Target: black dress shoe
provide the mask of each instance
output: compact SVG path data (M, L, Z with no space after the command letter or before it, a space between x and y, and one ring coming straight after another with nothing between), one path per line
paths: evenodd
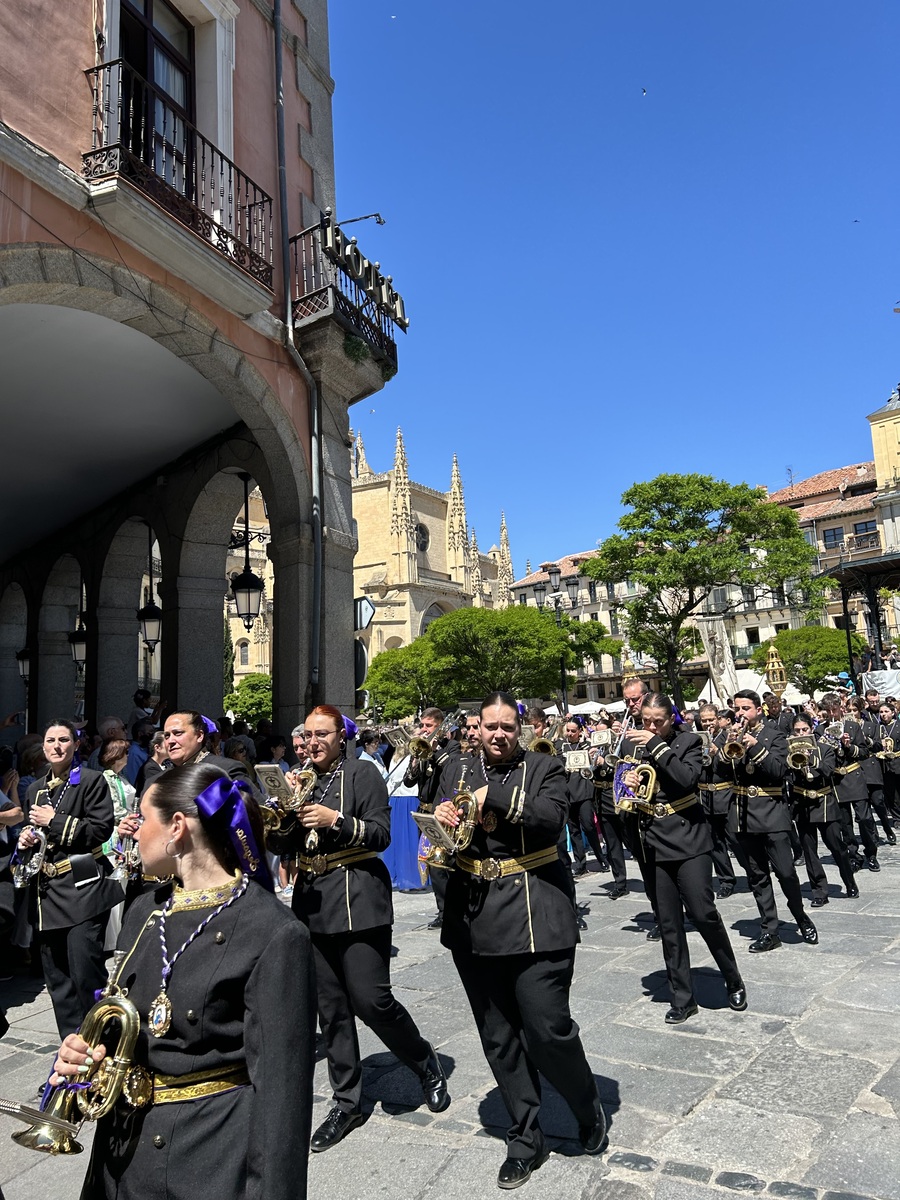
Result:
M804 941L812 945L818 944L819 939L817 930L814 924L808 916L804 916L803 920L799 924L799 931Z
M513 1158L508 1158L501 1167L498 1176L498 1186L503 1189L510 1189L518 1187L526 1183L534 1171L544 1164L549 1156L549 1152L545 1152L529 1159Z
M865 859L864 865L869 870L873 872L880 872L880 866L875 855Z
M886 835L885 839L888 845L894 846L897 845L897 840L896 836L892 833Z
M615 900L627 894L627 887L623 885L616 885L608 891L608 899Z
M682 1008L672 1006L667 1012L665 1018L666 1023L672 1025L683 1023L692 1016L697 1014L699 1010L697 1003L692 1003Z
M850 887L845 887L845 898L854 899L859 898L860 893L858 887L854 886Z
M580 931L584 931L588 929L588 923L582 915L578 914L577 917L577 927Z
M335 1106L328 1114L323 1122L313 1135L311 1142L311 1151L320 1152L329 1149L338 1143L351 1131L363 1123L364 1118L361 1112L347 1112Z
M438 913L427 925L427 929L440 929L442 926L442 914Z
M578 879L586 877L589 873L587 866L586 865L573 869L572 874L574 879Z
M729 988L727 996L729 1008L736 1011L743 1011L747 1009L748 1005L746 989L743 983L742 983L733 988Z
M584 1126L579 1126L579 1141L586 1154L599 1154L608 1145L607 1126L607 1120L602 1107L596 1120L592 1125Z
M811 902L811 907L818 908L822 907L829 903L829 897L816 896Z
M449 1095L447 1079L437 1054L432 1045L431 1052L421 1082L426 1104L430 1111L434 1113L442 1112L450 1105L451 1099Z
M662 936L659 924L655 923L653 925L646 935L646 939L652 941L660 941Z
M602 873L607 873L612 869L609 862L606 858L602 858L598 860L599 864L599 871Z
M716 894L716 899L725 899L731 896L735 889L735 884L726 882L721 884Z
M750 953L755 953L766 952L777 949L782 946L782 942L780 938L777 934L764 933L749 945L748 949Z

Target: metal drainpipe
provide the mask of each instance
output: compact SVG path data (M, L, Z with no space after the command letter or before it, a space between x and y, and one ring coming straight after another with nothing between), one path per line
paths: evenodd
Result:
M319 702L319 688L323 578L322 452L321 445L321 397L317 383L294 343L290 274L290 249L289 240L283 74L282 17L282 0L273 0L273 17L275 49L276 126L279 185L279 211L285 314L285 348L307 385L309 392L309 419L311 474L311 518L313 537L313 575L309 673L305 702L308 709Z

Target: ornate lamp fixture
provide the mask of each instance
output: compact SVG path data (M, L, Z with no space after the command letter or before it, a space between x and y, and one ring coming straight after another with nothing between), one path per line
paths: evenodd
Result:
M140 624L141 637L149 653L153 653L161 638L161 633L163 613L154 600L154 582L152 549L153 545L153 531L148 522L148 557L149 579L149 599L147 604L137 612L136 616Z
M771 691L780 698L785 690L788 682L785 667L773 642L769 647L765 669L765 675Z
M249 484L251 477L246 473L240 473L244 486L245 562L243 573L233 575L231 582L232 593L238 615L249 632L260 612L264 585L263 580L253 573L250 568L249 533Z

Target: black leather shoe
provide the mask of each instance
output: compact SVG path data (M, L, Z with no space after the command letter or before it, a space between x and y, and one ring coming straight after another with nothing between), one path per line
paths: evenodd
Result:
M695 1002L683 1008L671 1007L666 1014L665 1021L668 1024L673 1025L682 1023L691 1017L697 1014L699 1010Z
M731 896L735 889L735 883L722 883L720 886L716 894L716 899L725 899Z
M510 1189L518 1187L527 1182L535 1170L542 1166L549 1156L548 1151L540 1155L529 1159L513 1158L508 1158L501 1167L498 1176L498 1186L503 1189Z
M746 989L742 982L737 987L728 990L727 996L729 1008L735 1011L743 1011L747 1009L748 1005Z
M589 873L587 866L586 865L573 869L572 874L574 879L579 879L587 877Z
M608 897L612 900L616 900L627 894L627 887L623 885L617 885L608 891Z
M588 923L582 915L578 914L577 917L577 927L580 931L584 931L588 929Z
M609 862L606 858L602 858L598 860L599 864L599 871L602 873L607 873L612 869Z
M893 846L897 845L897 840L896 836L892 833L886 833L885 838L887 844Z
M852 887L845 887L845 898L854 899L859 898L860 893L858 887L854 886Z
M749 945L748 949L750 953L754 953L767 952L782 947L782 942L780 938L777 934L764 933Z
M579 1126L579 1141L586 1154L597 1154L602 1152L608 1144L607 1127L607 1121L602 1107L594 1124L587 1126Z
M816 896L811 902L811 907L818 908L825 906L829 903L829 897Z
M864 865L869 870L873 872L880 872L880 866L875 855L865 859Z
M661 940L661 931L659 925L655 923L646 935L646 939L652 941L657 941Z
M799 931L804 941L812 945L818 944L819 939L817 930L813 922L808 916L804 916L803 920L798 924Z
M438 913L427 925L427 929L440 929L442 926L442 914Z
M345 1112L336 1106L330 1111L325 1119L313 1135L311 1142L311 1151L320 1152L329 1149L338 1143L351 1131L363 1123L363 1114L359 1112Z
M432 1045L430 1055L421 1082L426 1104L430 1111L434 1113L442 1112L450 1105L451 1099L449 1095L447 1079L437 1054Z

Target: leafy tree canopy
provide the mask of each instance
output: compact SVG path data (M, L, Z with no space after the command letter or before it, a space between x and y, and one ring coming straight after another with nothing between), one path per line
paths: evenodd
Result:
M760 672L764 668L769 645L774 644L784 664L788 678L803 692L810 694L817 690L827 690L831 685L829 678L849 669L846 633L842 630L815 625L781 632L769 642L756 648L753 655L753 664ZM859 634L851 633L851 642L854 654L858 654L864 649L865 641Z
M619 652L622 643L608 637L606 629L597 622L578 622L564 615L559 627L553 613L519 605L500 610L477 608L461 608L434 621L422 636L406 647L385 651L374 658L365 685L388 718L395 719L432 703L446 708L462 698L480 697L500 688L520 697L551 696L559 683L561 657L568 671L586 659Z
M820 606L826 584L812 579L817 554L801 533L795 512L767 501L765 491L696 474L664 474L648 482L634 484L621 497L627 511L618 522L620 532L602 541L597 556L582 563L581 573L603 582L633 584L637 594L620 602L628 642L635 650L653 655L665 672L676 700L681 698L680 671L696 646L688 621L718 588L728 585L786 590L786 602L812 612ZM742 602L739 594L718 609L725 612Z
M272 677L262 673L251 673L241 678L236 689L225 696L224 705L226 710L232 710L237 718L242 718L253 724L264 718L271 720L272 714Z

